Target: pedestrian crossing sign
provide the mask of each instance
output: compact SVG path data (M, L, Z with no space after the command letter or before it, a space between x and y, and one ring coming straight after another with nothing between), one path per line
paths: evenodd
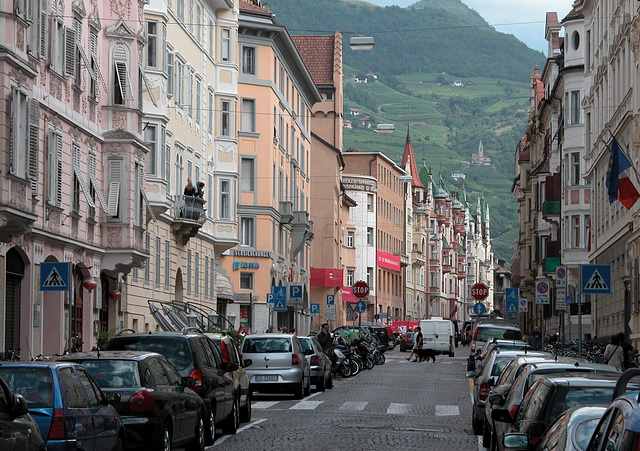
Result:
M40 265L40 291L70 291L70 276L71 272L70 268L71 264L70 262L42 262Z
M611 294L611 265L581 265L581 292L584 294Z
M506 313L506 314L510 315L514 315L518 313L518 302L517 300L513 301L508 300L510 301L505 301Z

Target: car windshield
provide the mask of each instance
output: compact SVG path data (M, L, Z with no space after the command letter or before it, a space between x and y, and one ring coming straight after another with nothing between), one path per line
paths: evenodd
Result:
M576 449L586 449L593 434L599 422L600 418L592 418L594 419L589 419L582 422L576 426L573 438Z
M2 367L0 370L0 375L8 385L12 392L22 395L27 402L28 408L52 408L54 399L51 369L46 368L12 367Z
M508 329L492 327L479 327L478 331L477 340L480 341L486 341L490 340L494 338L500 339L515 340L520 340L522 337L520 331L515 329Z
M311 340L309 339L299 337L299 339L301 346L304 351L312 350Z
M276 353L291 352L291 342L289 338L245 338L243 345L243 353Z
M587 405L604 404L608 404L612 401L613 388L595 387L571 387L559 390L553 403L550 420L552 421L560 415L563 411L573 407Z
M89 372L94 378L100 387L105 388L140 387L141 385L139 376L138 365L137 361L127 360L89 359L91 360L84 360L80 362Z
M188 374L192 367L193 357L187 341L178 337L163 337L146 336L142 337L135 337L117 338L108 343L108 350L123 350L146 351L159 353L167 358L181 374Z

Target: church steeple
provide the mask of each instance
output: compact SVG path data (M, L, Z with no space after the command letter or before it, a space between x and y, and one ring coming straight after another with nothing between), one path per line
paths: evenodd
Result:
M407 135L405 147L401 165L404 169L409 164L409 169L408 171L413 178L412 183L412 187L416 188L420 188L424 189L424 186L420 180L415 157L414 154L409 131L409 124L407 127Z

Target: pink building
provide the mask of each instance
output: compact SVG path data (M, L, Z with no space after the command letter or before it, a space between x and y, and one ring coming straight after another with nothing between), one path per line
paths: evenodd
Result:
M108 2L73 0L4 1L0 24L3 47L0 63L0 103L5 114L0 117L0 172L0 275L3 287L0 293L0 350L17 349L23 359L31 355L61 353L71 342L88 350L95 339L94 331L120 326L126 306L125 275L133 267L142 266L148 256L144 240L146 223L144 186L146 149L142 139L143 123L141 104L143 75L139 67L144 44L143 13L144 1ZM40 265L44 262L68 262L72 264L70 276L65 285L70 291L40 291ZM83 282L95 280L98 287L90 291Z

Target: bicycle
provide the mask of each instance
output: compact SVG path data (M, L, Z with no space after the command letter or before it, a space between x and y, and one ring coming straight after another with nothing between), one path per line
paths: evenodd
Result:
M8 350L3 351L5 352L0 353L0 360L5 361L19 361L20 357L19 353L20 349L12 349Z

